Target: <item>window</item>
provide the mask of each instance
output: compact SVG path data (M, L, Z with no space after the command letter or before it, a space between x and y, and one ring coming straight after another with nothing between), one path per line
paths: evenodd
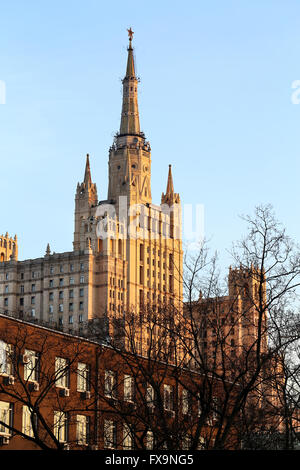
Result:
M35 296L32 296L31 299L31 303L32 305L35 304Z
M37 382L38 380L38 371L39 357L38 353L32 350L25 349L23 357L24 367L24 380L29 381Z
M51 305L53 304L49 305L49 313L53 313L53 305Z
M79 304L79 310L83 310L83 303L82 300Z
M54 411L54 434L57 440L62 443L67 442L67 423L68 425L67 413L60 411Z
M89 376L89 367L87 364L78 362L77 373L77 390L81 392L88 391L89 387L89 382L88 384Z
M73 303L69 303L69 311L73 311Z
M8 306L8 298L4 298L4 306Z
M8 293L9 291L9 287L7 284L5 287L5 293ZM23 293L24 291L24 286L20 286L23 287Z
M79 296L82 297L84 296L84 288L80 288L79 292Z
M72 264L70 264L70 271L73 272L74 270L74 265Z
M12 424L12 404L8 402L0 401L0 421L4 424L0 424L0 435L11 435L11 430L6 426L11 426Z
M50 266L50 274L53 274L54 272L54 267L52 266Z
M148 429L146 436L146 449L148 450L152 450L154 446L154 441L153 432L149 430Z
M84 283L84 276L80 276L80 283Z
M148 407L154 407L154 401L155 395L153 386L151 384L147 384L146 395L146 402Z
M52 301L54 299L54 295L53 292L50 292L49 295L49 301Z
M55 357L55 370L56 382L56 386L59 387L67 388L69 382L68 377L69 379L68 363L67 359L59 357Z
M72 277L71 276L69 282L70 280L70 285L73 284L74 284L74 278Z
M117 446L117 429L116 424L114 421L105 419L104 422L104 448L109 449L115 449Z
M32 308L31 311L31 317L34 318L36 314L36 312L34 308Z
M64 297L64 292L63 291L59 291L59 299L63 299Z
M191 445L191 436L188 434L187 434L182 437L182 450L189 450Z
M69 324L73 324L73 315L69 315Z
M164 388L164 409L168 411L172 411L173 409L173 400L174 396L173 391L173 387L170 385L166 385L165 383Z
M132 401L134 397L134 383L133 378L131 375L125 374L124 377L124 400L127 401Z
M80 445L86 445L88 444L89 432L89 417L84 415L77 415L76 418L76 433L77 443Z
M23 306L24 304L24 298L20 298L20 306Z
M20 293L22 293L23 295L24 291L24 285L21 285L20 288ZM8 290L8 286L5 286L5 291L7 294Z
M188 414L190 410L189 411L190 402L189 397L190 399L188 390L184 389L182 391L182 412L184 415Z
M25 405L23 405L22 414L22 433L30 437L34 437L34 435L31 417L32 416L32 412L31 412L29 407Z
M60 272L63 273L64 272L63 265L60 265Z
M114 398L116 395L116 374L115 372L110 370L106 370L105 373L105 382L104 386L105 390L105 395L108 397Z
M12 346L1 340L0 341L0 374L5 375L11 375L12 371L11 355L12 353Z
M59 312L63 312L63 304L59 304Z
M126 424L128 423L124 423L123 426L123 449L125 450L129 450L133 449L133 434L131 429L129 425Z
M35 292L36 290L36 285L34 284L32 284L31 289L32 292Z
M74 291L72 288L69 292L69 298L74 298Z
M64 284L64 280L65 279L61 278L59 280L59 286L63 286Z
M52 278L50 281L49 279L49 285L50 289L52 287L54 287L54 282Z
M84 269L84 263L81 263L80 266L80 270L83 271Z
M82 323L83 321L83 316L81 313L78 318L79 323Z

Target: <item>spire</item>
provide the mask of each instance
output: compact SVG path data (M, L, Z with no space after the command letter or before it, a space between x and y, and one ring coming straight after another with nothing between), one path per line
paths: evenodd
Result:
M133 32L130 27L128 31L129 39L128 54L127 63L126 74L122 82L123 84L123 98L121 118L120 131L120 136L127 135L141 135L140 128L138 107L137 90L138 79L135 75L135 68L132 43Z
M126 74L125 78L136 78L135 75L135 70L134 61L132 44L132 40L134 32L130 29L126 31L128 31L129 39L128 55L127 64Z
M92 182L91 175L89 159L89 154L87 154L86 159L86 164L85 171L84 182L86 186L87 187L91 186Z
M170 195L174 194L173 178L172 175L171 165L169 165L168 181L167 184L166 195L168 196L172 196Z
M162 193L161 203L164 204L169 204L180 203L180 199L179 194L174 192L173 178L172 175L171 165L169 165L168 178L167 183L166 194Z
M50 245L48 242L46 249L46 254L44 255L49 256L50 256L51 252Z

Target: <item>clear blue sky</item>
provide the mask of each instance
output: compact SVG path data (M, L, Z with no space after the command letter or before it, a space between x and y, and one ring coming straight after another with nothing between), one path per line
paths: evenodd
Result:
M205 204L205 235L210 238L212 247L224 253L233 240L240 238L245 228L238 215L252 212L257 204L270 202L291 236L300 241L299 211L300 141L300 105L291 104L292 82L300 78L300 1L267 0L151 1L112 2L67 0L46 2L28 0L2 3L0 19L0 79L6 82L6 105L0 105L1 203L1 232L17 233L19 238L19 258L24 259L43 256L48 241L55 252L72 250L74 198L77 182L82 180L86 153L90 153L92 176L98 187L99 199L105 199L107 194L108 149L119 126L121 107L121 79L124 75L126 62L127 27L133 28L137 71L141 78L139 101L141 126L152 146L152 194L154 203L160 203L161 192L165 190L168 164L172 163L175 190L180 193L183 204Z

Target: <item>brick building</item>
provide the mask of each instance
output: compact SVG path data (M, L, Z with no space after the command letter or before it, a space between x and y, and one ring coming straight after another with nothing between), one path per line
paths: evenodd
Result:
M118 351L103 343L81 338L0 314L0 438L1 450L32 449L133 449L189 449L193 438L196 449L213 447L216 417L215 411L205 415L205 423L201 425L201 433L197 432L203 411L197 394L201 378L199 374L140 356ZM216 387L214 395L215 400L219 392Z

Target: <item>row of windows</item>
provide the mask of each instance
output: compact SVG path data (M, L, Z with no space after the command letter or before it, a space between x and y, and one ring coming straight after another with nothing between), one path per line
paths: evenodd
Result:
M123 288L124 287L124 283L123 279L117 279L113 277L110 277L110 285L112 286L116 286L120 288Z
M90 417L82 414L76 414L72 419L68 413L60 410L55 410L53 414L53 433L56 439L62 444L67 444L69 437L69 430L71 422L75 422L76 430L76 444L85 446L89 444L90 438ZM111 419L104 419L103 426L103 445L105 449L118 449L118 427L117 422ZM0 401L0 420L3 424L0 425L0 436L10 437L12 433L9 427L13 426L14 416L12 403ZM121 429L122 433L121 440L121 445L124 450L130 450L134 449L134 441L135 427L124 422ZM27 405L23 405L22 410L22 433L30 437L34 437L32 418L32 412ZM146 450L152 450L155 445L155 438L152 430L147 430L145 438ZM190 444L189 440L189 436L184 436L183 441L183 449L188 449ZM200 438L200 449L203 444L203 438ZM38 425L36 419L33 420L36 426Z
M33 350L25 349L24 353L21 359L21 361L24 366L24 381L39 383L40 363L40 354ZM67 359L59 357L55 357L55 383L56 387L69 388L69 363ZM11 376L13 375L13 365L11 359L13 352L13 347L0 339L0 374ZM77 366L77 392L85 392L89 390L90 372L90 368L87 364L79 362Z
M38 278L40 276L40 272L34 271L32 271L31 274L31 278L34 279ZM52 274L55 274L55 271L53 266L51 266L49 271L51 275ZM21 280L25 279L25 273L23 272L20 273L20 278ZM74 266L72 263L69 268L70 272L74 272ZM9 273L5 273L4 275L4 279L7 280L9 280ZM61 273L65 272L64 271L64 267L62 266L61 265L58 272ZM84 263L81 263L80 266L80 270L83 271L84 271Z
M59 286L61 287L65 285L65 280L64 278L60 278L59 281ZM69 280L69 284L71 285L75 284L75 279L72 277L70 277ZM49 288L54 287L54 281L55 280L51 279L49 281ZM83 275L81 275L79 281L80 283L84 283L85 281L85 279Z
M66 266L62 265L61 264L57 270L58 273L69 272L67 271L74 272L74 264L70 264L69 266L69 270ZM31 274L31 278L33 279L39 277L39 275L40 273L36 271L32 271ZM49 274L53 274L55 273L55 269L54 266L50 266L49 272L51 273ZM84 263L80 263L79 267L81 271L84 271ZM20 273L20 278L21 280L24 279L25 275L24 271ZM5 278L8 279L8 278L9 277Z
M61 443L66 443L68 438L68 431L70 419L67 413L60 411L54 411L53 422L53 430L55 438ZM0 424L0 435L10 437L12 433L8 426L12 427L14 418L13 413L13 406L10 402L0 401L0 421L4 424ZM90 421L89 416L83 415L75 415L76 431L76 440L78 445L88 445L89 433ZM27 405L23 405L22 410L22 433L30 437L34 436L33 426L31 418L32 412Z
M22 359L24 366L24 380L38 383L39 379L40 354L33 350L25 349ZM65 389L69 389L70 379L69 363L67 359L60 357L55 357L55 385ZM12 364L9 357L12 353L12 346L0 340L0 373L11 376L13 372ZM90 373L90 369L89 365L79 362L77 366L77 392L85 392L89 390ZM104 383L104 393L106 397L116 399L118 390L117 375L115 371L109 370L105 370ZM135 399L135 385L133 376L129 374L124 374L123 385L123 400L133 402ZM173 412L174 408L174 387L169 384L163 384L163 396L164 410ZM146 393L146 402L148 407L154 407L156 401L154 388L151 384L147 384ZM182 391L182 410L183 414L188 414L191 403L191 398L188 391L184 389ZM200 403L199 405L199 413L200 411Z
M69 292L69 298L74 298L74 289L70 289ZM83 297L84 295L84 288L80 288L79 291L79 297ZM59 299L64 299L64 296L65 292L63 291L59 291ZM54 299L54 292L50 292L49 295L49 301L55 300Z
M63 272L67 272L68 270L67 266L61 265L60 264L58 272L63 273ZM71 263L69 266L69 270L70 272L74 272L74 264ZM50 274L54 274L55 273L55 269L54 266L50 266L50 271L49 269ZM84 269L84 263L80 263L79 267L82 272Z
M105 373L104 392L106 397L116 399L118 391L117 384L117 373L111 370L106 370ZM124 401L135 402L135 385L133 376L124 373L123 385L124 383L123 396ZM163 404L165 411L174 412L174 404L175 390L173 385L167 384L163 384ZM189 391L185 389L182 389L182 395L181 399L182 405L182 414L189 414L192 409L192 397ZM146 395L145 397L147 406L151 408L155 407L156 399L155 389L152 385L148 383L146 389ZM197 402L199 416L201 413L201 408L200 399Z
M0 247L2 247L6 248L7 246L7 240L2 238L0 238ZM10 249L15 246L15 242L9 241L8 244L8 248Z
M74 311L74 303L72 302L71 301L68 305L68 310L70 311ZM59 312L63 312L64 310L64 304L62 303L61 302L58 306L58 310ZM84 302L82 301L80 301L78 305L79 310L83 310L84 308ZM49 306L49 313L54 313L54 307L51 303Z
M74 315L69 315L68 318L68 323L69 325L73 325L74 323ZM64 318L61 316L59 316L58 319L58 324L59 326L63 326L64 322ZM78 323L83 323L83 314L79 314L78 317Z
M20 293L24 295L25 290L25 286L21 284L20 289ZM31 287L31 291L32 293L36 292L36 284L32 284ZM9 285L5 285L4 288L4 293L9 293ZM64 286L64 279L62 278L60 279L59 280L59 286ZM74 278L70 278L69 281L70 285L76 284ZM49 282L49 286L54 288L54 280L50 280ZM80 276L80 283L84 283L84 276ZM84 294L83 288L81 288L80 291L80 296L83 296ZM70 297L74 296L74 291L70 289ZM61 291L60 294L60 298L63 298L63 291ZM49 293L49 298L50 298L52 294L53 297L53 293Z

